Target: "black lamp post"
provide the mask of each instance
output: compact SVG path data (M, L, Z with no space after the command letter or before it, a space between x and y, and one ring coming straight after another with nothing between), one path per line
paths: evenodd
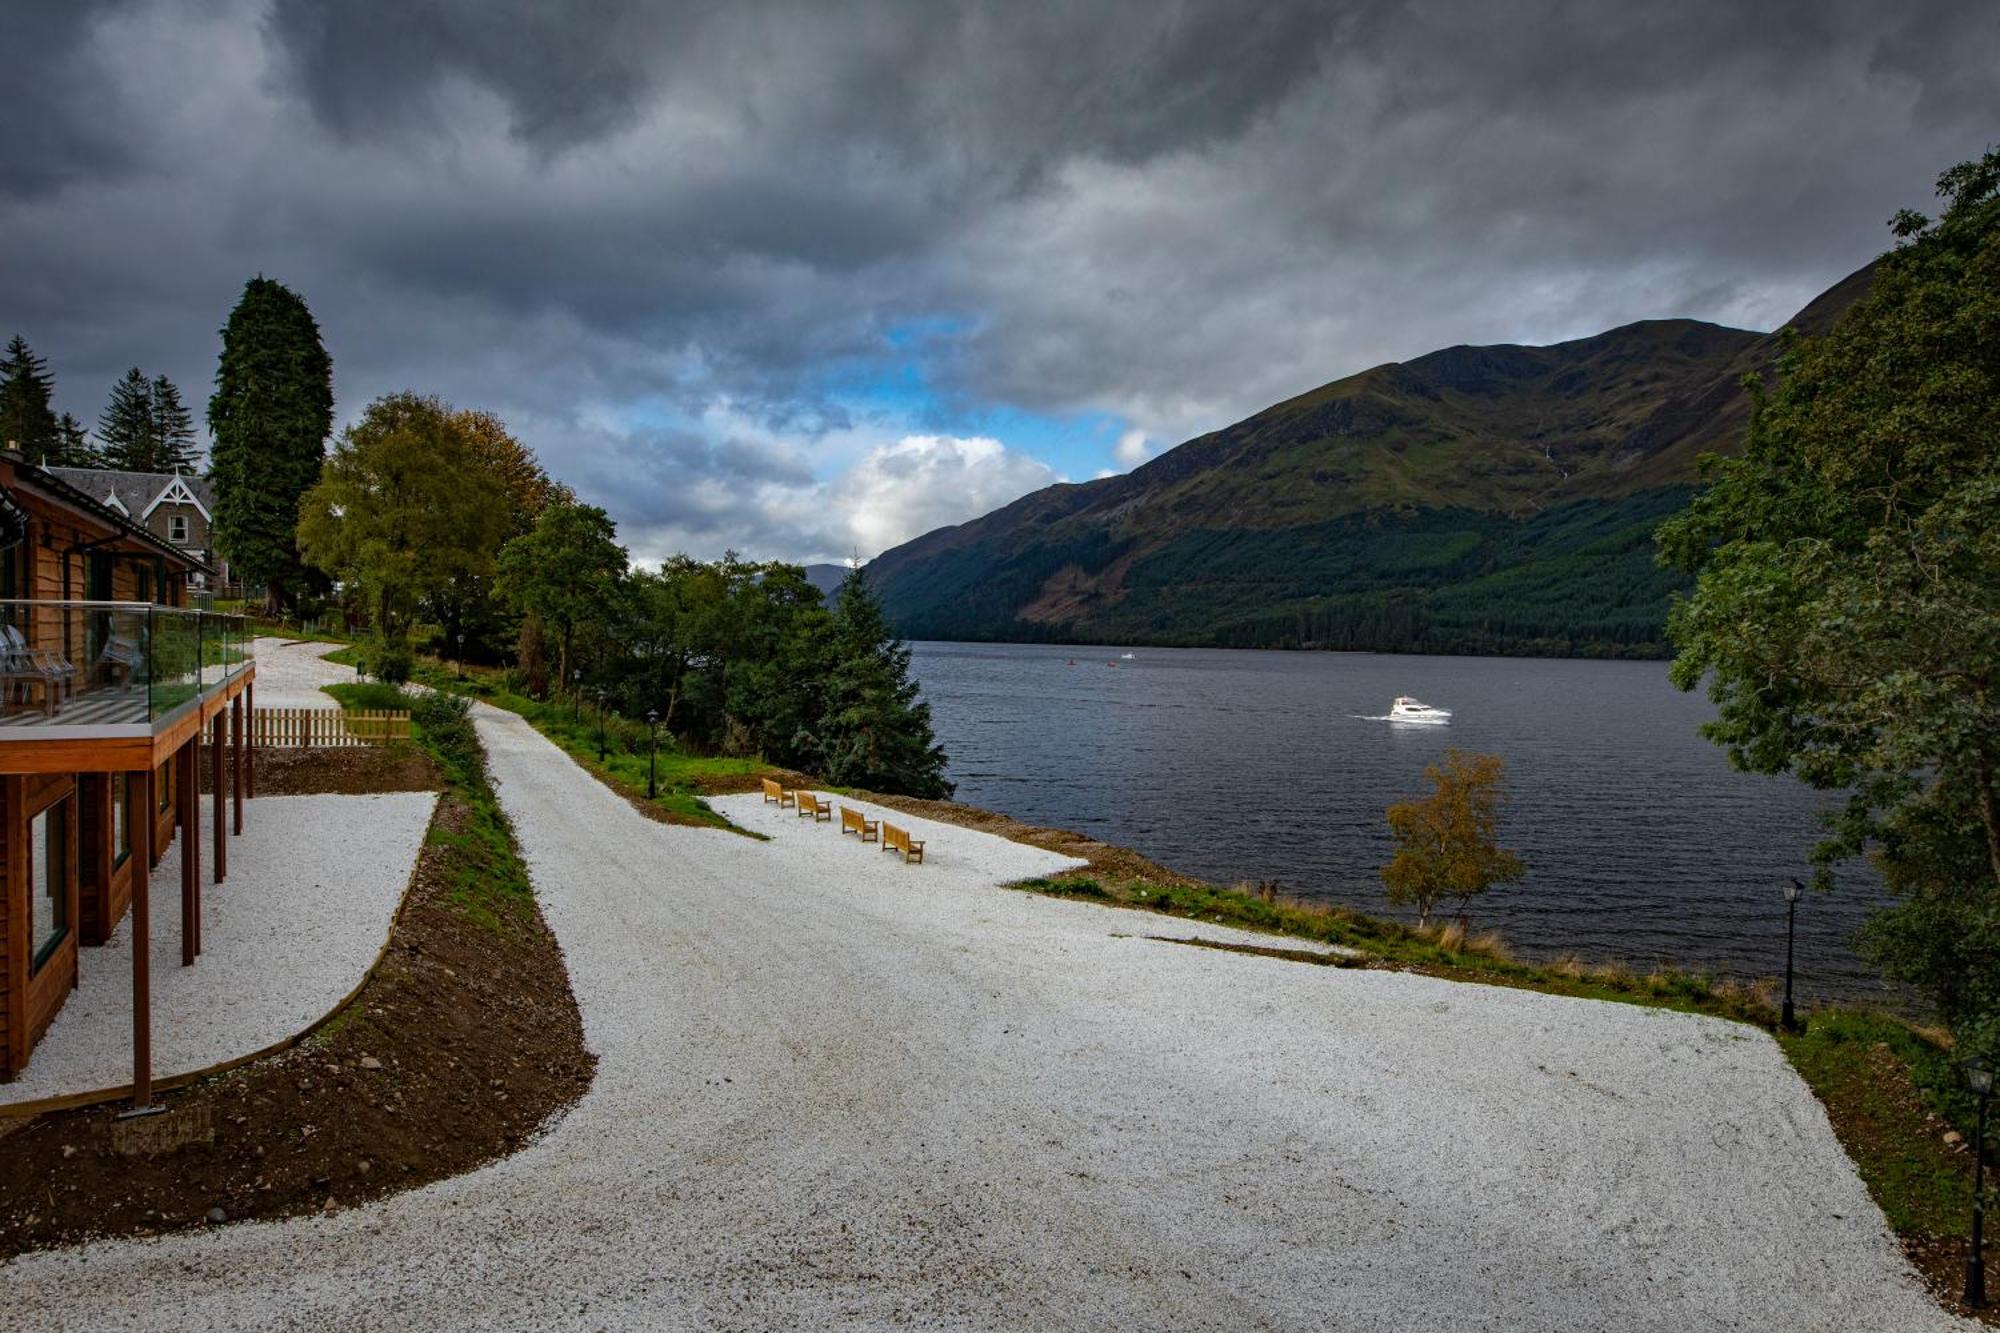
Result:
M648 800L655 799L657 794L656 775L657 731L658 712L650 709L646 716L649 727L649 759Z
M1984 1058L1974 1057L1963 1062L1961 1067L1966 1081L1976 1098L1974 1149L1973 1206L1970 1255L1967 1261L1964 1304L1977 1309L1985 1304L1983 1245L1983 1226L1985 1195L1985 1151L1988 1106L1994 1083L1994 1067Z
M580 720L581 668L573 668L571 680L572 684L572 716L573 724Z
M1786 1031L1795 1033L1800 1030L1796 1020L1793 993L1795 924L1797 905L1804 892L1804 886L1798 879L1792 879L1784 891L1788 909L1785 987L1780 1026Z
M605 689L601 686L596 689L596 698L598 717L598 756L601 765L606 759L605 718Z
M457 653L457 679L461 681L465 680L464 633L461 629L455 634Z

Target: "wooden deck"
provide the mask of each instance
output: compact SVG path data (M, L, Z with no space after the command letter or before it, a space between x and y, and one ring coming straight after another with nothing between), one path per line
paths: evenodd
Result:
M166 718L195 698L193 682L161 682L149 692L145 684L101 685L80 688L51 713L43 709L39 688L30 691L26 704L9 697L0 708L0 733L11 733L23 729L147 727ZM226 672L214 669L204 681L203 695L209 694L251 664L245 661Z

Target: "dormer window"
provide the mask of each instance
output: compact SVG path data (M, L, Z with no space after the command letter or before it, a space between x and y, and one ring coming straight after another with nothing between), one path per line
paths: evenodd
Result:
M189 541L189 521L186 515L169 515L168 520L168 537L170 542L180 545L186 545Z

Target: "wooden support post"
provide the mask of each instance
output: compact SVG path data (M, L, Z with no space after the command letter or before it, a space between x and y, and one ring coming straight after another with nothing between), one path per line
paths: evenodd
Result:
M133 1039L133 1111L143 1111L151 1105L150 922L149 886L156 800L155 771L149 766L141 772L121 776L139 791L139 808L145 816L130 822L133 845L130 870L132 939L131 944ZM128 786L128 803L132 794Z
M211 747L211 794L213 849L212 882L221 885L227 878L227 795L225 775L226 737L226 716L220 709L214 717Z
M233 833L238 836L242 835L245 792L245 717L244 696L240 693L232 702L230 715L233 805Z
M198 729L176 755L176 779L179 790L176 821L181 848L182 966L192 965L199 953L200 851L201 834L199 816L199 752L201 735Z
M244 762L246 794L253 799L255 794L255 782L254 765L257 741L253 735L249 735ZM255 717L254 710L254 681L246 684L242 697L245 716L246 732L254 730Z

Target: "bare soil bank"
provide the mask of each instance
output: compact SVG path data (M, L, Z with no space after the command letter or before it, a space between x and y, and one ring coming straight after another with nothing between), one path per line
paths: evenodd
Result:
M213 1219L273 1218L334 1209L462 1173L514 1150L583 1095L594 1073L560 948L532 903L479 925L449 899L460 852L451 840L469 811L449 792L442 799L385 953L353 1003L294 1048L160 1096L168 1112L141 1124L153 1142L185 1141L184 1146L133 1154L115 1127L123 1103L46 1114L28 1121L0 1121L0 1256L106 1236L146 1235L215 1224ZM261 794L425 789L440 785L428 760L410 746L259 756L258 785Z

